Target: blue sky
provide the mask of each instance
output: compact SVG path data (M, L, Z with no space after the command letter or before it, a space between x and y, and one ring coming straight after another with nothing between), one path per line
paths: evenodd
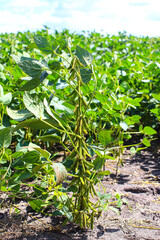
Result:
M47 25L52 33L55 30L61 31L65 28L70 30L70 32L94 31L110 34L116 34L125 31L129 34L137 36L160 36L160 0L0 0L0 33L10 32L25 31L29 30L34 31L42 29L43 25Z

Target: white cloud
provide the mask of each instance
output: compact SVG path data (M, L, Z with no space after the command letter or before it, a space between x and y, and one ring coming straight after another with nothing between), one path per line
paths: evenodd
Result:
M2 4L7 8L1 8L0 13L0 32L11 32L24 31L28 30L33 31L41 29L45 24L53 30L57 29L60 31L65 28L70 29L68 30L79 32L83 30L93 31L94 30L98 31L102 30L107 33L112 34L116 34L120 31L127 31L127 33L137 35L145 35L156 36L160 35L158 30L159 28L159 20L158 16L160 16L159 0L125 0L121 1L117 0L80 0L57 0L53 1L47 0L9 0Z
M25 7L29 8L34 7L42 7L47 6L49 5L47 1L41 0L11 0L7 2L7 6L12 7L16 7L18 8Z

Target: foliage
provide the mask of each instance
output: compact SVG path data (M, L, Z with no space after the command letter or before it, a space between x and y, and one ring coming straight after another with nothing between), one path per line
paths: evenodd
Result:
M88 33L88 36L71 34L66 30L49 35L47 29L33 33L1 34L0 39L1 52L0 57L0 148L0 190L8 192L13 197L24 197L35 211L44 211L47 207L52 205L55 209L51 215L65 215L67 220L76 222L81 227L93 227L94 217L98 217L101 212L110 208L116 211L111 204L116 203L118 208L126 201L117 192L115 201L108 201L113 197L107 193L102 194L95 191L95 187L105 175L109 175L111 171L103 169L106 159L111 159L117 161L117 175L119 163L123 165L123 152L125 148L130 148L131 154L138 152L142 149L149 147L157 132L159 126L160 114L159 108L160 104L159 57L159 38L138 38L121 33L117 36L103 36L98 33ZM59 150L52 152L56 146L61 147L64 153L62 162L54 162ZM126 144L134 135L139 135L142 140L134 144ZM98 200L95 204L91 200L96 195ZM15 144L16 148L12 152L10 144ZM63 181L67 182L67 188L62 185Z

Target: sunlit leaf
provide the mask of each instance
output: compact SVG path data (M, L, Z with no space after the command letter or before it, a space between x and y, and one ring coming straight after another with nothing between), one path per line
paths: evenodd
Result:
M93 59L93 57L91 53L90 53L86 50L85 49L78 46L76 46L76 54L80 62L86 67L92 63Z

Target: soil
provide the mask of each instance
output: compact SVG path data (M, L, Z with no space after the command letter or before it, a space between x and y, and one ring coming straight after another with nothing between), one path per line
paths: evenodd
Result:
M76 224L69 223L65 226L62 227L63 217L54 217L52 218L32 211L25 201L19 200L18 204L15 205L21 210L19 213L15 213L15 209L7 206L10 206L10 200L6 198L4 192L0 197L0 203L4 201L0 210L0 240L51 240L93 240L97 239L104 240L121 240L125 239L134 240L160 240L160 151L158 148L159 142L158 142L146 150L142 151L141 154L130 155L127 149L123 157L124 167L119 167L118 176L115 176L115 162L107 160L105 168L113 173L103 179L102 183L107 193L121 193L123 197L127 200L132 210L131 210L127 204L123 204L121 208L120 215L110 210L103 212L102 216L97 220L95 222L93 230L81 230Z

